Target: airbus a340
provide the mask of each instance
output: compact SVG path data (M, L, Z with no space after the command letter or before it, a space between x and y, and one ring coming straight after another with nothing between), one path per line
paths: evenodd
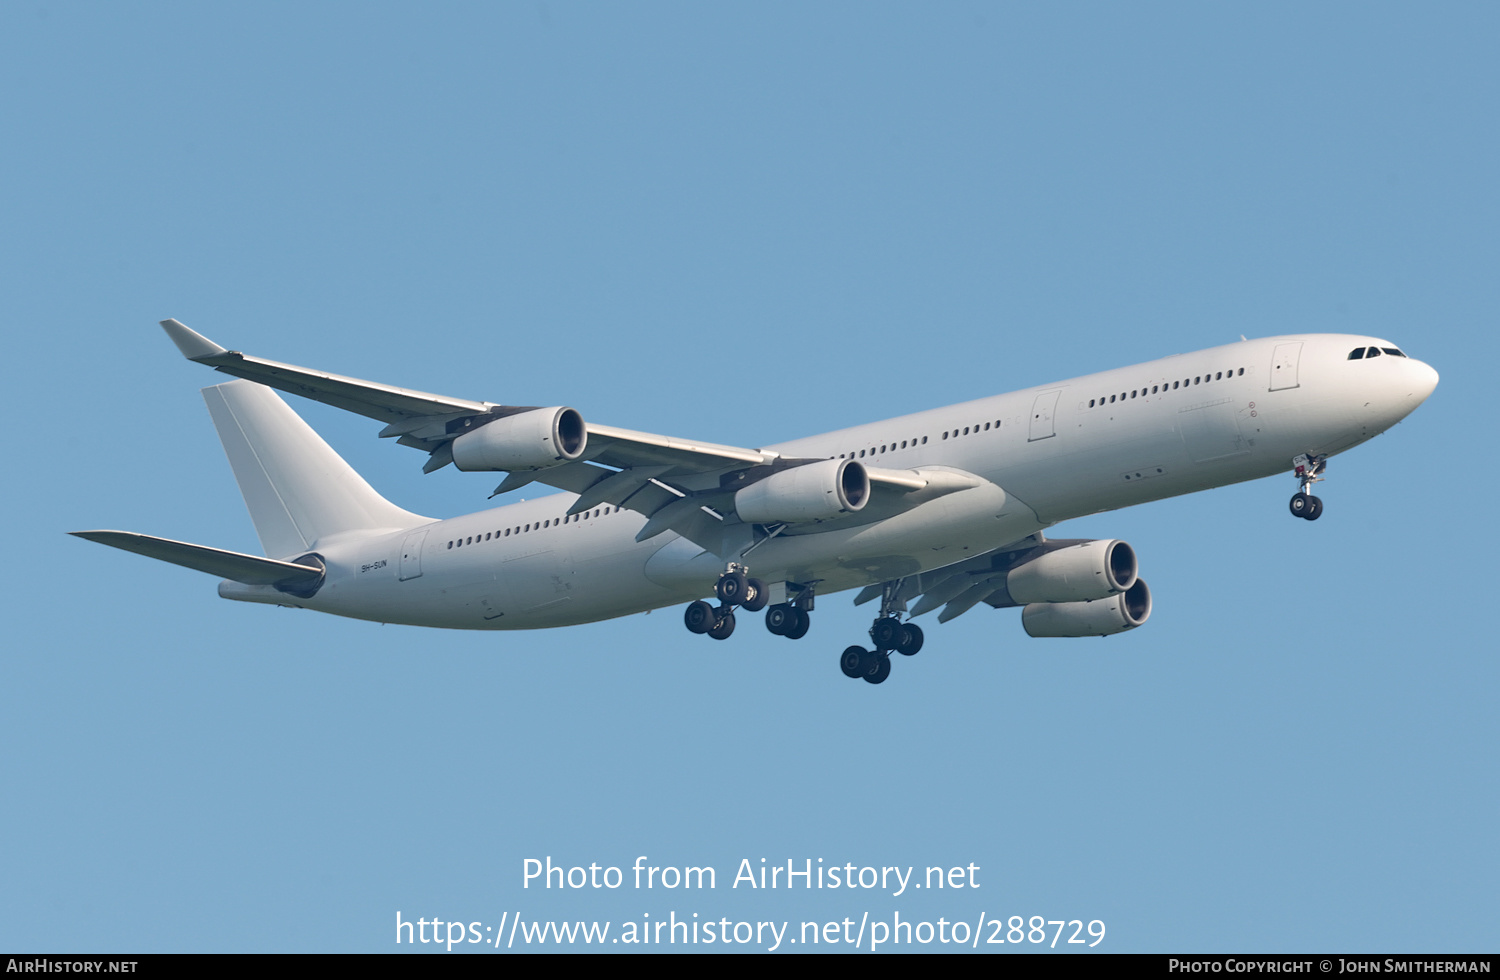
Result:
M845 675L879 684L891 673L891 653L917 654L924 634L911 619L935 609L942 623L980 604L1020 608L1023 627L1033 637L1101 636L1139 627L1151 613L1151 597L1131 546L1119 540L1048 540L1043 530L1070 518L1290 471L1300 487L1289 503L1294 517L1318 520L1324 503L1309 492L1329 459L1400 422L1434 391L1439 375L1385 339L1314 333L1245 341L761 448L700 443L587 422L570 407L520 407L434 395L305 369L229 351L172 319L161 324L186 358L240 379L202 390L265 552L265 558L121 531L72 531L80 537L220 576L219 595L388 623L467 629L531 629L591 622L684 603L687 629L723 641L736 629L736 611L760 612L770 633L796 640L808 633L816 596L859 587L856 603L880 601L867 646L851 645L839 657ZM380 496L270 389L318 400L383 422L381 434L429 455L423 470L504 471L497 495L536 482L566 491L441 521L409 513Z

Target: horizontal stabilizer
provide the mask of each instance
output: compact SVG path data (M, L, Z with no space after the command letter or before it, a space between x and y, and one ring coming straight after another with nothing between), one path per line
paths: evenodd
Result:
M289 586L310 585L320 580L324 573L322 568L260 557L136 533L110 530L68 532L74 536L250 585L274 585Z

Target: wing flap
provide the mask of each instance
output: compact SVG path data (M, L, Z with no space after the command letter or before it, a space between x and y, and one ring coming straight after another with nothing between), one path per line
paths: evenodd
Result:
M582 492L579 498L569 510L568 515L588 510L602 503L614 503L616 499L623 500L649 480L662 475L670 466L639 466L605 475Z
M948 602L938 617L939 623L946 623L968 611L995 591L998 586L997 576L985 576Z

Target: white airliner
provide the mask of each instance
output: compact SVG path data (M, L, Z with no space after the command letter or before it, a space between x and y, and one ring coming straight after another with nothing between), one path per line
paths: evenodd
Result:
M852 645L839 658L844 674L880 684L891 672L891 653L916 654L924 634L910 619L940 607L942 623L978 605L1021 606L1024 629L1033 637L1101 636L1136 628L1150 616L1151 598L1130 545L1118 540L1047 540L1043 530L1067 519L1290 471L1299 483L1291 514L1316 521L1324 506L1308 489L1322 478L1327 458L1372 438L1405 418L1434 391L1439 375L1385 339L1311 333L1235 343L762 448L715 445L594 424L569 407L518 407L427 394L269 361L225 349L172 319L161 323L185 357L241 379L202 390L267 558L120 531L72 531L80 537L220 576L219 595L387 623L467 629L533 629L589 622L684 603L687 629L724 640L735 630L735 609L764 610L769 632L797 640L808 632L815 595L861 587L855 603L880 600L868 647ZM424 470L505 471L497 495L535 481L567 492L445 520L420 517L382 498L269 388L304 396L385 422L381 435L430 454Z

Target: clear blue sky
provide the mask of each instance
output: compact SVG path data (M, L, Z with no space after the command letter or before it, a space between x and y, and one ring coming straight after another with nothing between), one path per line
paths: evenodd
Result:
M0 9L0 170L6 190L0 240L9 400L0 777L0 948L61 951L392 950L395 915L495 923L504 914L572 919L781 919L1031 917L1104 920L1109 951L1495 950L1497 838L1495 411L1500 17L1493 4L139 4L15 2ZM845 680L834 661L870 620L845 594L821 599L810 636L793 645L748 622L723 645L687 634L676 610L547 633L471 634L389 627L218 600L212 578L65 537L72 528L122 528L247 551L257 544L197 390L219 378L182 360L154 323L171 315L235 349L375 380L512 404L574 404L592 421L751 446L1235 340L1298 331L1375 333L1434 365L1444 379L1430 402L1390 433L1332 462L1318 524L1288 516L1289 476L1063 524L1056 533L1130 540L1157 601L1148 626L1107 640L1029 641L1014 612L980 608L942 627L878 689ZM421 455L376 439L374 423L299 401L294 406L397 504L438 517L479 509L496 481L482 474L420 474ZM727 887L741 858L881 866L979 865L978 891L754 892ZM522 890L522 860L549 855L567 865L713 865L721 877L714 893Z

